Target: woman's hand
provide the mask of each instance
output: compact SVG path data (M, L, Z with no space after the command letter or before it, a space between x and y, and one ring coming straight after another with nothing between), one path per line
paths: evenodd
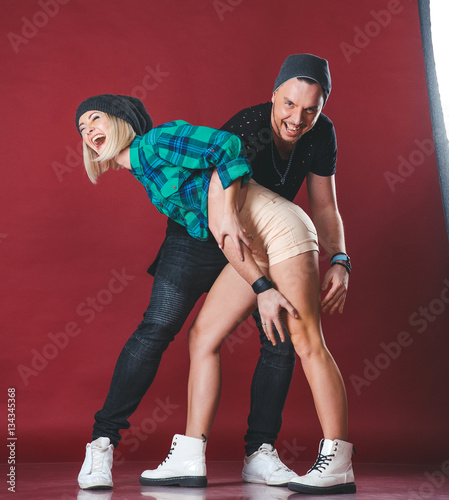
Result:
M282 309L285 309L289 314L295 318L299 317L298 313L286 298L279 292L276 289L272 288L257 295L257 302L262 326L268 339L274 345L276 345L276 341L273 329L273 324L274 324L280 336L281 342L285 342L285 337L284 332L280 318L280 313Z
M226 210L223 214L218 230L217 238L217 242L220 249L223 249L224 245L224 240L226 236L230 237L234 244L239 258L242 262L244 259L241 244L242 241L249 249L252 241L246 236L246 230L240 220L239 213L235 210Z
M327 312L328 310L331 316L337 309L340 314L342 314L347 294L349 277L348 273L343 266L335 265L329 269L325 275L321 289L322 291L326 291L330 287L329 291L326 294L321 303L322 312Z

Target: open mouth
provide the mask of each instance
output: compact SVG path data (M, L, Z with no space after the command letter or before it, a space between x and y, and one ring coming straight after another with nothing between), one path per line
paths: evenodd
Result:
M102 145L103 145L106 139L106 136L103 134L96 134L91 140L92 142L98 150Z
M290 134L296 134L301 131L301 126L294 126L285 122L284 123L285 127L287 132Z

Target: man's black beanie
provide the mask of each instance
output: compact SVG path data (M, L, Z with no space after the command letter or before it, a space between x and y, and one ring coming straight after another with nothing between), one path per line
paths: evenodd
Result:
M276 78L273 92L276 90L287 81L293 78L308 78L317 82L322 88L324 95L324 104L326 102L331 90L331 78L329 68L328 61L312 54L295 54L289 56L284 62L281 67L278 77Z

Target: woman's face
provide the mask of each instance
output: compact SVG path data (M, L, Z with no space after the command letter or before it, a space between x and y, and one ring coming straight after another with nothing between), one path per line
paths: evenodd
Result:
M79 118L79 130L85 144L94 150L98 154L100 154L100 150L105 146L106 140L109 133L109 120L103 112L93 110L85 113Z

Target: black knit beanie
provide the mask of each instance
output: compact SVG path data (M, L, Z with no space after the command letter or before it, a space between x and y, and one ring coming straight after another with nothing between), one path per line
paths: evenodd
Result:
M289 56L284 62L281 67L278 77L276 78L273 92L277 90L280 86L290 79L303 77L311 79L317 82L321 86L324 93L324 104L326 102L331 90L331 78L327 59L326 60L311 54L295 54Z
M100 111L124 120L132 126L137 135L143 135L153 128L153 123L151 118L143 104L138 98L122 95L103 94L88 98L80 104L76 112L76 126L79 132L79 119L86 111Z

